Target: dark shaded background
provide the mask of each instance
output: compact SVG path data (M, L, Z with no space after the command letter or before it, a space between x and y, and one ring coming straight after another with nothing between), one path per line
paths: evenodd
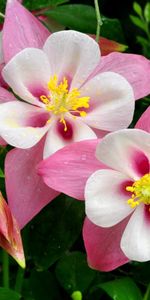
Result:
M100 0L99 3L100 9L102 14L107 17L112 18L117 18L120 20L124 33L125 41L126 43L129 47L129 52L142 54L141 53L141 49L140 45L136 42L136 37L138 34L143 35L143 32L134 25L133 24L130 19L129 15L132 14L136 15L135 14L133 10L133 3L136 1L130 0L120 0L122 1L114 0ZM71 3L91 5L94 6L94 0L87 0L89 1L83 0L73 0L69 2ZM142 7L143 8L148 1L149 0L136 0Z

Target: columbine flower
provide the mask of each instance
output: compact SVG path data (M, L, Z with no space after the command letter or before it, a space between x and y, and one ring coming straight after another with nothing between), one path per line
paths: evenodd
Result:
M128 126L132 119L134 108L134 100L132 88L128 82L121 75L111 72L104 72L88 80L88 77L99 62L100 56L99 48L97 44L93 39L86 35L75 31L63 31L52 34L45 43L43 50L32 48L27 48L20 52L10 60L3 70L3 76L5 80L17 95L27 103L19 101L1 105L0 114L0 133L7 142L12 145L21 148L28 148L33 146L48 132L46 139L44 150L44 156L47 156L54 152L68 143L85 139L96 138L95 129L111 131Z
M29 149L14 149L7 154L5 176L6 174L6 185L9 203L11 210L19 222L22 227L30 220L50 201L57 196L56 195L53 190L42 184L42 179L37 173L36 165L42 158L44 143L44 139L40 143ZM3 31L3 47L5 63L9 62L15 55L24 49L29 47L38 48L42 48L46 40L50 34L45 26L16 0L7 1ZM100 59L99 63L95 71L95 75L107 71L111 71L123 75L131 85L134 91L135 100L139 99L150 93L150 73L149 60L140 55L112 53ZM68 167L72 160L71 155L67 158L67 164L66 161L66 155L64 151L64 158L60 163L60 159L56 160L61 167L61 173L59 166L58 168L53 164L52 173L56 179L54 184L58 183L58 190L62 191L62 187L67 194L69 188L70 194L77 198L82 199L84 198L84 186L87 179L96 169L98 161L93 164L94 150L90 151L90 160L89 155L85 155L85 148L87 152L91 146L84 141L83 149L82 154L76 149L80 150L79 144L83 142L79 142L74 152L76 155L73 165L74 170ZM69 148L73 146L73 144L69 144L67 154L72 152ZM56 176L57 174L62 175L58 181ZM86 167L84 172L82 163L85 163ZM91 164L89 169L87 165L88 161ZM67 184L67 190L65 191L65 185ZM28 190L26 187L28 184Z
M127 225L122 235L120 243L121 248L125 255L131 260L144 261L150 260L150 174L149 170L150 152L150 134L138 129L123 130L107 135L98 146L96 152L97 158L111 168L111 170L101 170L97 171L88 179L85 190L86 206L86 213L90 220L96 225L107 228L118 224L118 230L122 231L120 222L124 219L126 220ZM129 215L130 217L129 221L126 219Z
M18 263L22 268L25 268L25 259L24 254L21 237L19 227L16 220L15 219L12 215L8 205L2 196L1 192L0 194L0 246L6 250Z

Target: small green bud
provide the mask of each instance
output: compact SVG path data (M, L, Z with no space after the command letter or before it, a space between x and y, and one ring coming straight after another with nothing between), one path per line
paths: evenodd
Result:
M82 293L79 291L74 291L71 296L72 299L75 300L82 300Z

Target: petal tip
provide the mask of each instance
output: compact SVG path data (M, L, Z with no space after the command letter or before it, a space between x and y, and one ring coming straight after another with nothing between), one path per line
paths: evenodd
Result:
M24 269L26 268L26 263L24 255L22 259L19 259L15 257L14 258L21 268Z

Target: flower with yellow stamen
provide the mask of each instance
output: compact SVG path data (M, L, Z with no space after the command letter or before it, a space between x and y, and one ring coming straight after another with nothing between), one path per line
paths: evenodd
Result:
M127 200L127 203L133 208L134 208L139 205L139 204L143 202L144 204L149 205L150 205L150 174L146 174L140 179L134 182L132 186L128 186L127 185L126 190L132 193L131 198Z
M65 119L65 113L69 112L74 113L78 113L80 117L85 117L87 113L83 110L78 110L81 108L85 109L89 108L89 103L90 97L80 97L80 92L77 88L73 88L70 92L68 89L68 82L66 78L64 77L62 81L58 84L58 77L59 76L55 75L51 77L49 82L48 83L49 96L42 95L41 94L40 99L46 106L46 110L60 117L60 122L64 124L64 131L67 131L67 127Z
M45 158L59 149L70 143L78 141L97 138L102 131L113 131L118 129L127 127L132 121L135 100L132 87L126 79L118 73L109 71L101 71L93 72L99 64L100 60L100 52L98 44L91 38L85 34L76 31L68 30L51 34L45 42L43 49L33 48L26 48L18 53L7 63L3 69L3 76L5 81L19 98L24 101L10 101L1 105L0 114L0 135L8 143L15 147L24 149L32 147L38 143L45 135L44 154Z
M123 129L107 135L99 142L96 151L96 157L105 165L91 175L86 184L85 191L85 198L86 214L89 220L96 225L100 226L98 240L100 244L99 236L102 235L101 241L105 250L108 246L115 251L111 253L116 258L116 253L119 253L121 258L123 254L130 260L140 261L142 262L150 260L150 133L139 129ZM117 255L117 262L119 260Z

